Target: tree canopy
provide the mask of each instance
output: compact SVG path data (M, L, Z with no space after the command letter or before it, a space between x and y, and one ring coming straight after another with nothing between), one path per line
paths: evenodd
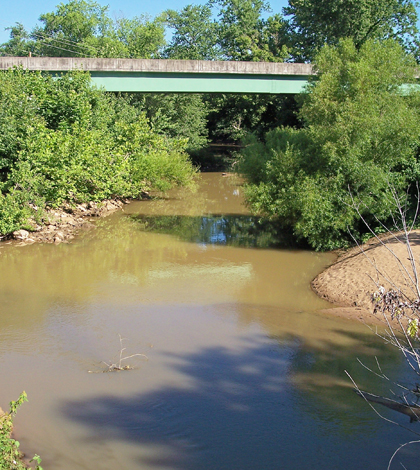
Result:
M107 6L103 7L97 3L90 0L71 0L67 3L62 3L57 6L55 11L42 14L39 19L43 26L36 26L29 34L19 22L11 29L11 37L10 41L2 45L0 50L3 54L21 56L30 54L39 56L66 57L110 57L133 58L159 58L160 50L165 44L165 28L163 19L159 17L152 19L145 15L128 19L123 17L114 19L110 18Z
M173 32L172 38L170 43L164 50L163 56L174 59L201 60L212 60L221 59L221 53L218 44L216 25L212 18L212 13L211 8L207 5L188 5L179 11L171 10L164 12L166 23Z
M287 36L293 58L297 61L310 61L324 44L337 45L339 40L343 38L351 38L354 42L356 48L360 48L368 39L384 39L395 38L412 52L416 50L418 45L417 40L418 30L416 24L417 20L416 3L411 0L289 0L288 6L283 9L283 13L288 20L287 29Z

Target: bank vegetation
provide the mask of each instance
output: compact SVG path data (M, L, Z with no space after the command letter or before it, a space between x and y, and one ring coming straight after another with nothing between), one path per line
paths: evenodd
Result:
M42 224L46 208L56 208L64 204L73 205L115 198L137 198L151 189L164 191L176 185L191 185L195 171L185 151L187 139L171 138L154 132L144 112L125 98L108 94L91 86L89 74L81 72L73 72L56 79L51 76L16 69L0 73L0 188L0 234L6 234L21 228L31 229L36 224Z

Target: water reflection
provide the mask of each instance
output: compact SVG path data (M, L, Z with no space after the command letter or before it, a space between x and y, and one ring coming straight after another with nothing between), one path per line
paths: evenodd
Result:
M124 303L135 298L139 301L182 302L202 302L207 303L237 300L245 303L262 302L273 305L281 305L286 309L299 310L304 309L313 310L328 305L316 297L310 290L309 282L332 257L308 252L272 251L260 251L251 250L246 254L235 247L187 243L172 236L139 230L139 219L116 213L112 218L98 221L96 230L85 234L74 243L60 246L36 245L21 247L5 246L0 257L0 296L2 303L1 327L13 326L28 329L35 322L40 321L50 307L58 303L66 304L76 302L82 305L99 296Z
M152 232L168 234L192 243L259 248L285 247L292 246L293 242L286 232L272 222L251 215L231 215L227 214L219 215L212 214L204 216L150 216L140 215L132 216L133 220L137 221L139 228L147 232Z

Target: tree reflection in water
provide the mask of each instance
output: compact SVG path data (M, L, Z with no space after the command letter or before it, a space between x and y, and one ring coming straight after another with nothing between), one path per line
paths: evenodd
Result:
M131 218L137 222L142 230L172 235L190 243L233 246L238 247L266 248L281 247L289 247L296 245L289 232L283 229L276 223L255 216L247 215L214 214L202 216L182 216L178 215L152 216L136 215Z

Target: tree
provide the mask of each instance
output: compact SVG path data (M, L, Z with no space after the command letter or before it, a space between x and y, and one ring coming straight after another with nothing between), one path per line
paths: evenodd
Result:
M112 197L138 197L143 191L153 189L166 190L173 186L191 182L194 171L185 152L186 140L159 135L152 129L143 111L129 104L126 99L92 88L89 75L75 70L55 80L52 76L20 69L13 69L0 74L0 234L5 234L29 225L28 218L35 217L39 220L46 205L57 207L65 202L70 203L98 201Z
M237 142L245 138L248 133L254 133L258 138L262 139L265 133L279 126L284 126L299 125L296 116L296 102L294 96L255 94L249 95L226 95L206 95L205 100L209 109L208 121L209 135L213 141Z
M21 23L17 23L13 26L5 29L10 30L10 40L0 46L0 56L26 56L34 50L34 45L33 41L29 41L29 34Z
M360 212L372 227L377 228L376 217L385 221L395 208L388 194L389 183L398 191L420 178L418 154L420 139L420 94L414 90L400 91L403 83L415 83L415 63L412 56L407 55L399 44L391 40L383 42L368 40L358 50L351 39L340 40L337 47L325 46L316 58L318 77L308 87L299 116L305 126L301 129L280 128L267 133L264 144L253 137L249 139L240 168L250 183L247 194L250 204L258 211L278 220L293 229L296 237L307 241L315 249L330 249L342 246L349 242L348 227L359 239L365 230L353 208L351 193L360 199Z
M291 50L295 61L311 61L324 44L336 45L341 38L352 38L358 50L368 39L385 39L394 38L411 50L417 49L417 38L418 30L416 26L417 18L415 3L411 0L289 0L288 6L282 9L285 17L290 17L287 25Z
M112 23L107 14L108 7L102 7L98 3L87 0L72 0L66 4L62 3L58 5L55 12L42 14L39 19L45 26L36 28L31 32L31 37L37 41L37 49L38 55L71 57L80 56L96 56L97 52L95 46L89 43L93 37L106 37L112 28Z
M208 132L206 128L208 110L206 105L203 101L201 94L174 93L174 94L150 94L132 95L132 103L145 112L149 120L154 131L172 138L180 138L187 139L188 142L186 147L189 152L193 152L198 150L205 146L208 142Z
M218 15L217 36L223 56L226 60L281 62L288 56L288 51L283 42L284 32L284 23L279 15L265 19L261 16L270 10L268 3L261 0L210 0L209 5L219 9Z
M34 28L30 34L18 23L11 29L11 39L1 46L0 53L9 55L26 56L30 51L33 55L57 57L105 57L128 58L156 58L160 56L160 51L166 43L164 21L161 15L153 19L145 15L131 19L123 18L111 19L108 14L108 7L102 7L97 3L90 0L72 0L67 3L60 3L54 12L42 14L40 20L44 26Z
M188 5L180 11L168 10L164 13L166 19L166 23L173 32L172 38L170 43L163 53L165 57L173 59L204 60L215 60L220 58L220 53L217 43L216 24L212 19L212 13L209 5Z
M165 29L163 17L159 16L154 19L152 19L146 15L131 19L123 18L116 20L112 37L114 43L117 41L124 46L124 53L123 57L132 58L159 58L161 49L166 45L165 34ZM111 57L109 55L104 54L104 57Z

